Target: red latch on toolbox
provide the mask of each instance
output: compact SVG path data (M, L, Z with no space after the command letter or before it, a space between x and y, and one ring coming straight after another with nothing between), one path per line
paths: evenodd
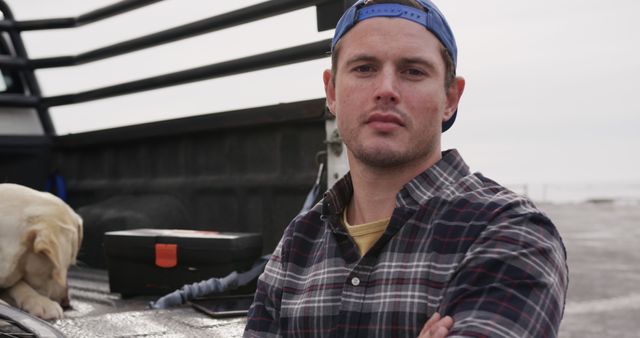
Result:
M155 244L155 263L158 267L167 268L172 268L177 266L177 244Z

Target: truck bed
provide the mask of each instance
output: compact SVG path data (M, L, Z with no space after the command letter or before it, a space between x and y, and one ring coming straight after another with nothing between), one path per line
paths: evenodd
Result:
M186 305L174 308L162 310L148 309L149 302L158 298L157 296L141 296L123 299L119 294L109 293L108 276L107 271L98 269L76 266L69 271L69 290L72 309L65 311L66 318L52 324L69 338L118 337L241 337L243 332L246 321L245 317L218 319L210 317Z

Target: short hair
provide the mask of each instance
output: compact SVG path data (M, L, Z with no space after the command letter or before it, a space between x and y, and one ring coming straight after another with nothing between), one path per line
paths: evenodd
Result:
M446 90L450 87L454 80L456 75L456 69L449 51L440 42L440 52L444 62L445 68L444 85ZM415 0L370 0L365 3L363 7L378 4L390 3L403 5L419 9L423 11L426 9L417 1ZM337 73L337 69L338 57L340 49L340 40L336 45L331 55L331 66L332 78L331 80L335 86L335 76Z

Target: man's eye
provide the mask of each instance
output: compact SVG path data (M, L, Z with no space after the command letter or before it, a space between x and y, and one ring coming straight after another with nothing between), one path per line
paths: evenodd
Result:
M368 65L362 65L354 68L354 70L355 72L364 73L372 72L373 71L373 67Z
M422 76L426 74L422 71L423 70L413 68L409 68L409 69L404 70L405 74L412 76Z

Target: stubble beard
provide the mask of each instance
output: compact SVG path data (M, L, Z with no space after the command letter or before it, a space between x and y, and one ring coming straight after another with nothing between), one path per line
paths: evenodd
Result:
M355 147L349 148L354 158L361 162L363 164L371 168L388 169L399 168L411 165L413 163L418 163L425 159L430 155L432 147L431 145L419 147L412 147L414 148L403 152L397 151L391 151L387 149L377 149L373 147L370 148L365 145L356 145Z
M435 138L431 135L434 131L425 130L421 137L411 142L400 149L393 149L393 146L384 144L384 142L377 140L375 144L366 144L352 133L343 138L344 142L354 159L371 168L388 169L400 168L418 164L429 158L436 149Z

